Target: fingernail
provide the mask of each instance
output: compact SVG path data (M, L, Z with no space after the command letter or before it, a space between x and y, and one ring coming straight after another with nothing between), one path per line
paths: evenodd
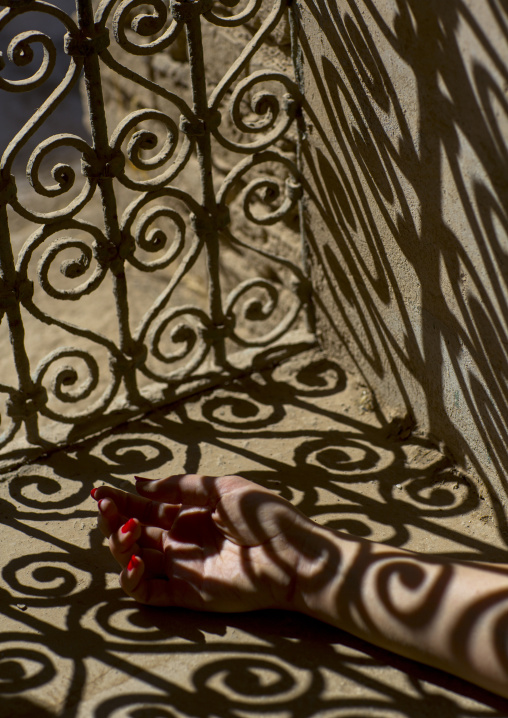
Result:
M90 493L92 498L95 499L95 495L98 489L97 488L93 488Z
M134 476L135 481L138 482L146 482L153 481L154 479L137 476Z
M135 520L131 517L121 528L121 532L125 534L134 529L135 525Z
M137 556L133 554L127 566L127 571L132 571L138 564L139 560Z
M101 513L103 510L103 508L101 506L102 503L103 505L104 499L102 499L98 501L98 508Z

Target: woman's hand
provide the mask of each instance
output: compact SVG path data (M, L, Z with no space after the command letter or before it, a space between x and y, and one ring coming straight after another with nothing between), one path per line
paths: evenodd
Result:
M139 602L162 606L180 606L193 609L223 611L246 611L271 607L295 608L296 579L307 547L312 544L315 525L285 500L265 489L238 476L213 477L197 475L180 475L154 481L138 478L135 485L139 496L104 486L94 490L92 494L99 504L99 527L108 539L111 552L122 568L119 580L124 591Z
M137 480L137 496L104 486L91 492L99 504L99 527L109 539L110 550L122 567L120 582L126 593L142 603L219 611L246 611L271 607L298 610L383 647L450 672L508 698L508 655L506 638L508 621L508 571L506 566L453 562L441 557L427 557L320 527L275 494L238 476L212 477L184 474L156 481Z

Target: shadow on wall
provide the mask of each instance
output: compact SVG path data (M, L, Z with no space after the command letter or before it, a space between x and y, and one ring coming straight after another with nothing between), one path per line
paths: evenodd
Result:
M338 0L301 0L298 7L307 121L304 154L310 196L307 231L324 345L361 371L384 406L403 405L422 430L444 442L457 461L483 479L494 497L506 496L508 468L508 366L507 362L508 194L508 3L504 0L476 3L465 0ZM504 511L497 501L498 522L505 525Z
M466 529L458 530L481 502L473 485L460 479L425 439L400 440L387 437L385 429L337 410L347 384L342 368L321 359L292 370L276 369L183 405L167 415L161 412L24 468L0 485L0 520L3 540L0 630L0 685L3 709L11 716L50 715L112 718L123 716L198 716L277 715L358 718L366 716L413 718L473 718L506 716L507 702L450 676L379 650L334 628L295 614L270 611L241 615L216 615L138 606L118 589L117 568L95 524L96 508L88 493L94 482L132 491L133 473L156 476L205 470L217 461L285 497L323 525L386 542L382 566L365 556L364 577L378 575L379 598L390 612L400 608L390 593L399 582L411 588L410 608L424 605L431 585L423 562L415 572L407 561L389 561L390 547L406 545L413 534L436 537L451 547L448 556L504 561L506 549L495 549ZM468 652L474 631L463 615L454 649ZM500 637L505 633L506 596L493 596ZM404 606L405 621L421 619L422 610L413 613ZM256 512L248 511L251 525L256 523ZM507 661L504 643L499 660Z

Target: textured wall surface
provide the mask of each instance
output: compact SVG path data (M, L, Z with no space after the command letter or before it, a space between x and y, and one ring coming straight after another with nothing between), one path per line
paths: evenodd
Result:
M351 369L361 372L376 396L381 413L389 420L394 411L414 417L417 427L440 440L463 466L481 478L488 490L497 494L501 521L507 486L507 282L508 108L508 3L504 0L333 0L298 0L307 122L306 173L311 186L307 226L322 342Z

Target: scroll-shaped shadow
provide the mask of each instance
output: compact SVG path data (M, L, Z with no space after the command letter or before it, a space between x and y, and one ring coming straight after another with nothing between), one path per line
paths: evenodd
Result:
M305 82L311 98L305 109L308 124L304 154L309 185L311 218L307 232L314 259L316 302L329 331L328 344L348 353L374 389L389 384L394 403L402 404L418 419L425 416L430 433L446 443L457 461L474 468L495 501L498 522L506 523L498 493L506 491L508 398L506 388L508 332L506 323L507 297L508 166L507 137L508 105L504 88L508 79L508 18L506 2L490 0L475 8L460 0L419 2L415 0L398 0L381 5L371 0L344 0L336 4L321 0L303 0L298 5Z
M188 715L202 716L284 712L296 718L333 715L357 718L369 710L380 716L423 717L431 710L447 717L506 715L506 702L449 675L406 660L302 615L273 611L223 615L139 606L116 586L117 568L95 526L95 507L88 494L93 484L132 490L132 474L159 476L185 472L238 473L290 501L321 524L352 535L385 541L386 549L381 558L372 556L365 541L358 593L352 597L368 624L368 609L362 606L362 585L373 584L379 601L388 613L409 626L426 627L431 597L437 608L448 581L446 570L429 582L424 572L435 571L432 562L396 561L394 550L414 540L414 535L445 542L450 557L503 562L506 553L474 535L464 523L483 505L477 491L428 441L379 425L373 413L339 408L354 397L342 369L320 355L297 360L180 405L170 413L159 413L26 467L0 486L3 542L0 634L0 688L10 715L24 715L31 701L38 712L115 718L125 714L169 716ZM465 651L479 618L469 612L457 621L456 651ZM504 632L505 596L495 596L485 610ZM245 507L245 521L253 532L263 530L256 511ZM401 607L392 589L396 583L412 596L409 604ZM282 574L293 569L273 555L266 554ZM329 560L340 569L341 557L330 543ZM504 664L506 657L500 648L498 658ZM214 589L227 591L219 582Z

